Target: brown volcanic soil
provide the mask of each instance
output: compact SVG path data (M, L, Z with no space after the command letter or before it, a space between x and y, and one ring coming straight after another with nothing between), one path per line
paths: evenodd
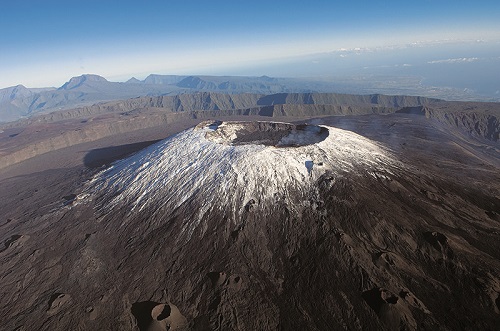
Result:
M184 205L156 230L145 228L149 211L135 217L128 226L118 226L127 216L125 211L115 216L112 222L103 222L89 204L81 204L75 199L85 181L104 164L200 121L196 119L178 123L176 127L147 128L122 135L118 134L53 151L3 169L0 173L0 241L0 319L5 330L145 330L174 328L198 330L318 330L357 329L370 330L391 329L455 330L466 329L495 330L500 323L500 163L498 142L471 138L423 115L403 114L328 117L308 120L311 124L326 124L350 130L386 145L411 169L406 173L390 174L382 171L374 176L352 177L347 173L337 178L324 176L317 182L318 192L311 192L310 207L298 218L292 207L279 202L265 215L256 207L248 208L243 229L229 229L227 215L209 215L212 226L208 235L179 247L174 244L183 217L193 214L194 205Z

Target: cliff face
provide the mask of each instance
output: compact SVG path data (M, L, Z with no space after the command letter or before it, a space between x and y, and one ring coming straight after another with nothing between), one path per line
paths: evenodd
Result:
M464 109L434 109L430 111L430 118L435 119L451 127L454 127L470 136L483 138L494 142L498 142L500 134L500 113L495 104L483 104L475 106L469 106Z
M258 105L292 104L304 104L327 105L349 105L353 106L364 105L370 105L395 108L417 106L426 105L433 102L438 102L441 100L415 96L391 96L375 94L373 95L358 95L329 93L283 93L265 96L258 101Z
M500 105L497 103L471 103L449 102L443 102L429 106L406 107L396 111L396 113L401 113L417 115L421 115L441 123L448 129L454 129L462 134L495 142L499 141L500 129Z
M71 110L61 111L39 116L35 118L22 121L19 123L49 122L82 117L105 113L124 112L147 108L159 108L164 111L171 112L206 110L231 110L283 105L314 105L332 110L323 112L337 115L340 108L335 107L351 107L350 113L362 114L376 112L370 108L391 108L395 110L402 107L409 107L420 106L439 102L439 100L420 97L404 96L362 95L353 95L329 93L285 93L268 95L247 93L237 94L230 94L209 92L187 93L173 96L141 97L119 101L100 103L95 105L76 108ZM3 127L13 127L18 123L8 123Z

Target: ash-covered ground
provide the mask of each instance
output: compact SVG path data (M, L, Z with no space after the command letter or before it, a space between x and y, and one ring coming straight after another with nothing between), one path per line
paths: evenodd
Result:
M451 330L470 329L495 330L500 322L500 163L498 142L470 136L420 115L408 114L322 117L295 124L211 122L185 131L138 151L144 145L124 144L113 147L122 153L110 154L108 161L124 155L124 148L138 153L110 164L96 150L78 145L57 151L44 160L46 170L13 176L11 168L2 172L0 229L4 246L0 253L0 316L5 330L158 330L177 329L200 330L384 330ZM57 164L83 153L102 157L99 168L68 160L64 168Z

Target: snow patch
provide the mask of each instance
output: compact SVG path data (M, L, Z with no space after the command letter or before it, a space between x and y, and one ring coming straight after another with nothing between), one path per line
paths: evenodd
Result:
M326 126L307 129L302 132L290 131L279 141L294 145L286 147L272 146L256 143L232 144L226 139L237 139L239 131L246 130L243 123L231 123L208 124L187 130L153 145L130 157L116 162L109 168L97 174L89 183L85 193L93 196L107 214L128 206L130 212L139 212L146 209L158 213L167 210L174 210L191 199L203 202L194 218L184 224L186 237L190 238L194 230L204 219L203 215L222 206L231 208L234 221L245 211L245 205L252 199L262 206L273 206L277 196L292 204L291 195L304 194L304 199L319 177L327 172L334 177L346 172L358 173L363 170L374 172L393 167L397 162L388 151L376 143L353 132ZM296 147L296 141L307 143L307 137L317 136L318 132L326 132L321 141ZM166 219L161 217L150 217L154 219ZM213 132L221 130L215 137ZM202 224L204 230L208 224Z

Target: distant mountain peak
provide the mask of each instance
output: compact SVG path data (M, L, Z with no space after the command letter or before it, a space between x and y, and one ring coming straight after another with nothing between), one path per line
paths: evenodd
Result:
M31 95L32 93L30 90L23 85L21 84L20 84L13 87L12 88L12 92L11 99L13 99L16 97L20 96L24 96Z
M23 85L17 85L8 88L2 89L0 91L0 102L6 102L4 101L10 102L20 98L28 98L32 96L33 94L30 90Z
M92 74L84 74L79 76L73 77L67 82L62 86L58 89L67 90L73 89L80 86L85 82L107 82L107 80L103 77L98 75Z
M124 83L131 84L139 84L143 82L138 79L134 77L131 78Z

